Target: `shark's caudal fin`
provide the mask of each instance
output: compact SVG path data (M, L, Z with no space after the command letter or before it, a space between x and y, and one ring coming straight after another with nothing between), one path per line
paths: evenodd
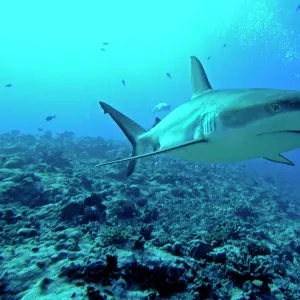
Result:
M192 92L192 96L191 100L195 99L197 97L203 93L207 91L212 89L212 88L209 82L205 71L201 63L195 56L191 56L191 74Z
M115 121L131 143L133 148L132 155L134 157L138 156L144 153L148 145L146 139L143 139L143 135L146 131L139 125L132 120L109 105L103 102L98 102L104 111L104 113L108 113L114 121ZM130 160L127 169L127 176L130 176L134 171L136 167L137 160Z

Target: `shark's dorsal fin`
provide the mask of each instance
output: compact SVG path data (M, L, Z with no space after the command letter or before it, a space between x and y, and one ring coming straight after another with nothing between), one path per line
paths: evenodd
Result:
M207 77L206 73L201 63L195 56L191 56L191 75L192 91L192 95L191 99L193 100L204 92L205 92L212 89Z

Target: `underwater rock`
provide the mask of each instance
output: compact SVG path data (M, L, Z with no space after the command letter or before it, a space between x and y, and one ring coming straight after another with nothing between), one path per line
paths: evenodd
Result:
M102 237L102 241L105 246L114 245L121 245L125 244L128 240L128 235L126 231L127 230L120 226L115 226L106 231L106 232Z
M86 296L87 296L89 300L104 300L108 298L104 296L101 293L101 291L92 286L88 286L86 292Z
M135 203L139 206L137 207L143 208L141 207L145 207L148 203L148 200L143 198L138 198L140 199L137 199Z
M236 207L235 214L240 217L242 218L255 217L256 214L255 214L254 210L249 203L247 204L241 203L240 205Z
M52 141L53 139L53 133L50 131L49 130L45 131L40 137L40 140L43 141Z
M142 226L140 230L140 234L146 239L144 240L150 240L152 236L153 229L153 225L147 224L149 225L146 225Z
M50 283L54 282L54 279L48 277L44 277L46 278L42 279L40 283L39 282L40 289L44 292L46 291Z
M84 212L82 222L82 224L85 224L90 222L99 221L101 222L104 218L106 215L105 211L104 209L102 213L96 206L90 206L92 207L88 207L84 208Z
M249 253L252 256L263 255L267 255L271 254L271 252L270 248L265 245L261 244L249 243L247 246Z
M85 148L85 152L87 152L89 156L95 157L98 158L102 158L106 157L106 155L107 151L112 150L110 149L114 148L109 145L102 142L101 144L95 145L89 145Z
M36 229L28 228L20 228L17 233L19 236L27 238L33 237L37 235L37 231Z
M141 284L145 288L150 289L154 289L158 292L160 296L165 297L170 296L175 293L182 292L187 288L187 282L184 276L185 268L179 264L172 264L170 265L166 262L157 263L148 261L147 264L140 262L131 264L126 266L123 277L129 285L136 284Z
M75 133L70 131L65 131L62 133L58 133L57 136L58 136L57 139L58 141L62 140L63 141L67 140L68 141L72 140L75 136Z
M133 240L133 245L134 243L133 248L135 250L142 250L144 249L145 241L144 237L142 236L138 236L140 237L135 237Z
M120 276L116 274L118 273L117 263L117 256L113 255L107 254L105 260L100 260L90 263L89 263L84 266L73 264L73 263L69 266L63 266L59 275L61 277L65 276L72 280L80 279L84 279L85 282L92 283L104 282L106 286L112 279L116 279Z
M41 155L41 160L47 164L50 168L51 171L54 172L56 171L56 168L63 169L71 168L71 166L70 159L67 158L65 153L64 150L58 149L50 149L43 151ZM70 172L72 173L72 168Z
M102 192L104 193L94 193L84 199L84 206L95 206L99 208L102 213L106 208L106 206L101 203L106 200L106 193Z
M135 184L130 184L132 185L127 186L126 190L126 194L129 196L135 197L139 197L140 195L140 188L139 186Z
M6 168L13 169L21 169L26 163L24 159L19 157L15 157L10 159L4 164L5 169Z
M212 260L217 263L222 263L222 264L226 263L226 253L225 249L217 249L219 248L215 249L211 252L209 254L210 257L212 257Z
M259 288L262 288L263 284L263 281L255 279L253 281L252 279L252 283L255 287Z
M15 210L10 209L6 209L1 212L0 213L0 220L4 220L9 224L13 224L21 220L22 218L23 217L14 211Z
M82 223L85 224L92 221L97 221L101 222L105 219L106 215L106 206L102 204L102 201L106 199L106 194L104 193L101 193L97 194L92 194L83 200L84 210L83 216Z
M298 244L296 244L294 249L300 256L300 243Z
M30 207L41 206L47 204L49 200L48 198L44 197L43 185L40 178L33 173L21 172L13 176L5 179L4 181L0 182L0 192L2 193L2 197L0 199L0 203L7 203L18 202L22 204Z
M101 222L105 219L106 215L106 206L102 204L102 200L106 198L105 193L99 194L91 194L90 196L86 196L86 194L78 195L70 200L70 202L65 205L62 209L61 215L63 220L69 221L76 220L81 224L86 224L93 221L97 221Z
M64 266L62 267L60 272L59 277L61 277L65 276L72 280L76 279L80 279L84 278L84 272L85 268L82 266L78 264L71 263L71 265L69 266Z
M184 248L182 244L183 243L177 242L175 242L172 247L172 253L175 255L179 256L183 256L184 254Z
M191 240L190 251L189 249L190 253L191 257L192 257L197 260L204 258L208 255L207 254L213 250L213 247L209 244L203 241L199 240L193 240L192 242Z
M169 244L166 244L161 248L162 250L167 252L172 253L173 249L173 248L172 244L168 243Z
M10 146L6 146L1 148L1 152L5 154L11 154L26 153L27 149L28 150L25 146L15 145L8 145Z
M7 273L8 272L5 271L1 272L0 277L0 296L1 294L3 295L5 294L7 286L8 286L7 277L6 279L7 275Z
M62 250L75 251L80 251L80 249L78 241L74 239L71 238L64 242L61 242L55 245L55 250L58 251Z
M115 200L111 202L110 202L108 207L109 211L109 215L111 215L115 216L119 219L129 219L133 218L137 215L138 211L136 207L134 202L129 200Z
M115 180L122 181L126 180L127 177L126 176L123 171L124 170L114 170L116 171L111 170L105 173L106 176L111 178Z
M82 216L84 213L84 206L82 202L78 201L71 201L62 208L62 218L63 220L72 221L74 217Z
M145 206L143 210L141 212L141 216L138 218L144 223L148 223L148 224L154 221L158 220L159 214L158 209L154 207L146 206Z

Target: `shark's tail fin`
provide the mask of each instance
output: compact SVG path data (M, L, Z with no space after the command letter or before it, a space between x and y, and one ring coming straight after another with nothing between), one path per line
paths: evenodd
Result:
M115 109L109 105L103 102L98 102L104 111L104 113L108 113L114 121L115 121L126 136L132 145L133 149L132 156L137 156L142 154L145 152L148 145L147 140L144 136L144 139L143 137L146 131L139 125L129 118ZM135 171L137 160L130 160L127 169L127 176L129 176Z

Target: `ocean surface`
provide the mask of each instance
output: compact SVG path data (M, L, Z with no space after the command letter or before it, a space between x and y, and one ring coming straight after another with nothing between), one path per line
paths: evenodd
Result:
M190 57L195 56L201 61L213 89L264 88L300 90L300 1L251 0L122 1L68 1L9 0L0 2L0 300L68 299L300 299L300 149L283 154L296 166L274 163L260 158L232 163L195 163L163 155L143 159L132 176L127 177L125 163L95 168L97 164L130 156L132 147L118 126L100 106L99 101L107 103L148 130L155 124L156 117L163 119L177 107L191 99L192 94ZM154 107L162 102L169 104L171 109L153 113Z

